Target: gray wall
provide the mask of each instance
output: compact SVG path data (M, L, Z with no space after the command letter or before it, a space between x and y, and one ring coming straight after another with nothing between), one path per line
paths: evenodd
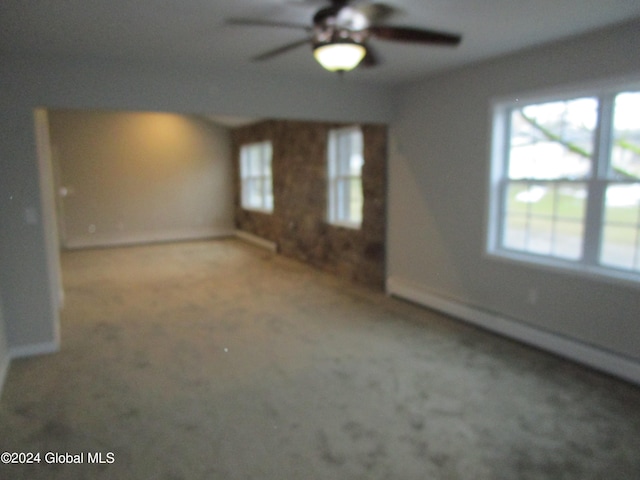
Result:
M1 394L4 381L8 370L10 359L10 355L8 347L4 330L4 321L2 313L2 300L0 297L0 394Z
M163 66L159 68L86 60L22 58L1 58L0 81L0 139L0 226L0 293L4 300L3 314L8 345L12 352L23 354L46 352L56 349L58 321L55 297L59 294L49 277L47 250L52 232L44 223L47 206L52 203L52 190L40 186L34 125L34 109L41 106L50 109L95 109L233 115L280 118L329 119L347 122L367 121L384 122L390 118L391 104L383 89L353 84L328 75L326 81L298 80L286 78L257 78L239 71L184 71Z
M604 31L444 74L410 86L400 97L392 125L389 197L388 278L428 295L487 312L640 361L640 287L557 272L537 267L498 260L485 255L491 118L490 107L493 98L576 84L633 74L640 79L640 23L636 22ZM530 289L537 290L538 298L535 305L528 301Z
M230 143L228 130L196 116L148 112L125 112L54 110L48 112L53 156L59 192L63 186L68 193L58 199L58 215L62 245L69 248L211 237L230 234L234 231L232 197Z

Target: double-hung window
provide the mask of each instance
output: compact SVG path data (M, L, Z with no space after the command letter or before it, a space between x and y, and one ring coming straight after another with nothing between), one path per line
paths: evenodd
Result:
M363 152L363 137L361 129L356 126L337 129L329 131L328 154L328 221L334 224L352 228L359 228L362 221L363 195L362 186L362 168L364 163Z
M640 84L577 94L497 103L494 110L489 247L490 253L517 259L615 276L640 281Z
M271 165L272 153L272 146L270 141L249 144L241 146L240 155L241 199L242 208L267 212L273 212L273 206L272 171Z

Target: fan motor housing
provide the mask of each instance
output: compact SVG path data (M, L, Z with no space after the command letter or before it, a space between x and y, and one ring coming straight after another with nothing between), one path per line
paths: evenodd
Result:
M368 36L367 28L369 24L368 20L365 15L352 8L343 6L333 5L320 10L314 15L313 20L314 25L312 42L314 47L328 43L344 41L349 41L362 44Z

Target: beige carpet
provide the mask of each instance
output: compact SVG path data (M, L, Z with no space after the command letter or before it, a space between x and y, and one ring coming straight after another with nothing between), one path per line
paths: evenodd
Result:
M0 466L0 479L263 479L267 480L358 479L616 479L640 479L640 389L406 303L341 281L308 267L232 240L71 252L62 255L66 301L62 317L62 350L58 354L13 362L0 403L0 451L41 453L41 464ZM50 464L45 461L46 452L84 454L81 464ZM88 454L102 453L104 464L88 464Z

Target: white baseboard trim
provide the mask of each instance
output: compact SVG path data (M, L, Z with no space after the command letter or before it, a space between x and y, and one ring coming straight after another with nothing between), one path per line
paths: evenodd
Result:
M55 353L60 350L60 345L59 341L53 341L26 345L10 348L9 352L11 360L28 357Z
M236 237L242 240L252 244L266 249L274 253L277 253L277 244L274 242L265 239L244 231L238 230L236 232Z
M636 384L640 385L640 362L624 356L586 344L576 340L540 329L488 312L479 309L432 293L419 284L396 277L388 277L386 281L386 290L388 294L414 302L418 304L441 312L480 327L550 352Z
M39 355L51 354L59 351L60 347L59 341L53 341L51 342L44 342L39 344L25 345L23 346L10 348L8 353L0 366L0 395L1 395L4 385L12 360Z
M185 231L149 232L142 232L134 234L125 234L117 235L113 234L103 235L87 235L66 240L63 246L66 249L76 249L133 246L137 245L158 243L188 241L196 241L228 237L233 236L236 231L227 229L197 229Z

